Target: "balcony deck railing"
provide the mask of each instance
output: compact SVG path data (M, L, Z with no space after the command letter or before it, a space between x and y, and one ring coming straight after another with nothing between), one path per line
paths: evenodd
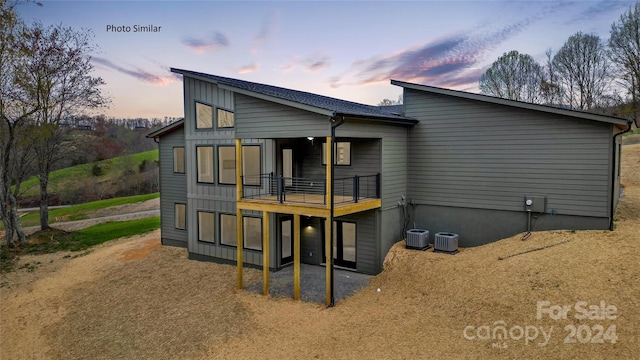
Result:
M296 203L326 205L326 181L322 179L277 176L272 173L243 177L244 184L263 184L260 188L243 186L242 199L257 199L282 203ZM334 180L334 203L339 204L352 202L356 203L365 199L375 199L380 198L380 174L374 175L346 177Z

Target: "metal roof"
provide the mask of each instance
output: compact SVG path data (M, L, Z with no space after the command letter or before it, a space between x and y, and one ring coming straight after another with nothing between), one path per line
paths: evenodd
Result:
M628 125L629 121L621 118L573 110L544 105L530 103L512 100L479 94L441 88L430 86L411 83L395 80L391 80L391 84L405 88L443 95L490 103L531 110L561 115L595 121L604 122L616 125Z
M193 71L171 68L172 72L199 79L216 83L219 87L233 91L237 93L259 98L329 116L339 116L363 118L373 120L386 121L394 123L412 125L418 123L417 120L400 115L392 109L362 104L316 94L269 85L251 82Z

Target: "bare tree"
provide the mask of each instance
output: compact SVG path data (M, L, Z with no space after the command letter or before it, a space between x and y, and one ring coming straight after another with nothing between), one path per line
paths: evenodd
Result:
M561 90L558 84L557 73L555 67L553 63L553 51L549 48L546 52L546 68L543 70L545 74L542 81L541 88L541 94L543 99L543 103L547 105L556 106L561 106L562 100Z
M87 30L77 31L71 28L60 25L45 28L37 21L25 35L25 45L32 54L28 60L28 78L25 80L29 85L33 95L40 102L40 108L35 114L37 130L33 137L36 152L37 174L40 186L40 221L41 229L49 229L48 210L48 195L47 188L52 165L60 155L60 145L64 138L63 130L60 125L63 120L86 109L104 106L107 101L101 94L100 87L105 82L99 77L93 77L92 73L94 69L87 54L93 50L92 33Z
M611 61L615 64L620 81L631 97L633 110L633 115L637 127L640 109L639 110L640 91L640 3L636 3L629 11L621 15L619 21L613 24L611 28L609 43Z
M538 103L543 101L541 94L541 88L543 81L543 69L530 55L522 54L514 50L504 54L493 63L480 78L479 85L481 93L502 98L533 103Z
M594 111L600 104L602 99L608 96L611 89L611 70L606 50L600 38L596 35L579 32L570 37L553 57L552 64L556 80L556 84L560 90L563 105L568 106L573 109L587 111Z
M40 108L39 99L31 96L30 89L23 80L26 73L26 65L25 61L31 54L28 48L23 46L23 40L26 29L15 10L17 3L0 0L0 144L0 215L5 226L5 233L6 241L9 246L14 246L14 235L17 234L21 244L26 244L26 237L21 227L17 211L17 196L20 190L20 184L28 168L28 161L32 153L29 145L22 140L29 137L24 135L32 118Z
M381 101L376 105L378 106L385 106L402 105L403 103L403 99L402 95L399 95L397 100L393 100L386 98Z

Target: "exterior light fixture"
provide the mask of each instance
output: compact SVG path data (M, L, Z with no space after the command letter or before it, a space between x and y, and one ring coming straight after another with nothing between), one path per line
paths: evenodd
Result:
M310 141L313 141L314 139L315 138L310 136L306 138Z

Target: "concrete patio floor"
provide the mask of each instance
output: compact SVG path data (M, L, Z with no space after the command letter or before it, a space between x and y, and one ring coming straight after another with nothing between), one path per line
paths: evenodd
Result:
M301 264L300 287L300 296L302 301L320 303L324 304L326 299L325 280L325 267L316 265ZM372 276L347 270L339 269L335 269L334 276L334 298L336 302L352 295L367 285ZM270 281L269 296L276 298L293 298L293 266L289 266L278 271L270 273ZM263 280L246 285L246 290L260 294L262 293Z

